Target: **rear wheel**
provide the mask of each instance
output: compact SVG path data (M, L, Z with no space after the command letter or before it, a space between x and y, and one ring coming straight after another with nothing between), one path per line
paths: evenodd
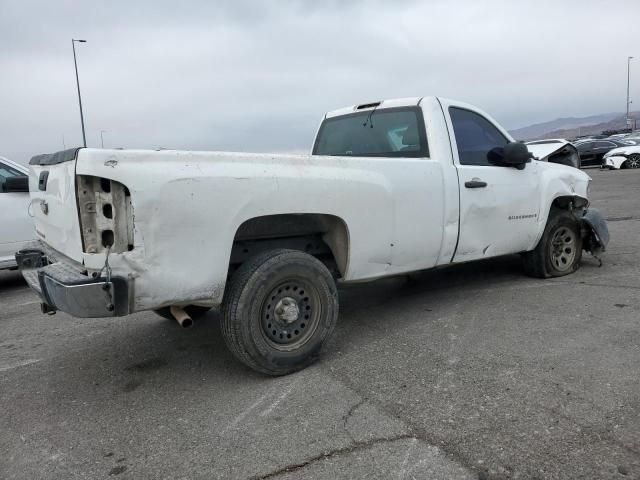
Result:
M324 342L328 339L336 324L338 312L338 297L334 280L326 266L314 257L303 252L294 250L279 249L262 253L246 261L233 275L227 287L222 307L222 333L228 348L244 364L257 371L270 375L284 375L304 368L317 360Z
M574 215L567 211L553 208L551 212L542 237L534 250L523 254L523 263L525 271L528 275L540 278L557 277L572 273L578 269L582 254L582 241L579 224Z

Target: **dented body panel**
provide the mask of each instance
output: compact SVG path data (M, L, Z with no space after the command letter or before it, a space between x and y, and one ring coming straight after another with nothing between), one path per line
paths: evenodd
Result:
M300 215L321 215L328 227L319 233L333 251L341 282L355 282L533 249L542 234L551 204L559 197L585 197L589 176L571 167L534 161L521 170L506 167L461 165L447 107L466 108L486 117L511 141L511 136L485 113L463 103L433 97L394 100L376 108L411 106L422 110L429 157L405 158L264 154L217 152L79 149L74 159L51 165L31 165L31 193L40 239L89 277L102 278L105 271L128 286L128 313L174 305L220 305L229 274L234 243L255 219L286 216L288 222ZM478 178L489 184L484 189L465 189L465 183ZM48 170L50 184L45 191L38 190L39 175ZM353 111L352 107L327 114L329 118ZM44 201L50 205L46 215L36 205Z
M444 196L441 165L437 162L420 159L405 163L402 169L391 159L349 159L326 157L164 151L160 152L91 150L81 150L77 165L77 174L103 177L125 184L130 191L133 216L133 249L127 252L110 254L110 262L114 275L126 274L134 278L136 310L182 302L221 302L234 236L241 224L252 218L283 213L319 213L337 216L347 226L349 238L349 255L344 280L362 280L399 272L428 268L437 265L442 241L442 231L431 227L443 223L442 208L427 208L430 202ZM82 253L82 261L88 268L99 269L104 265L105 254ZM105 162L117 163L116 167L106 167ZM420 215L424 222L413 222Z

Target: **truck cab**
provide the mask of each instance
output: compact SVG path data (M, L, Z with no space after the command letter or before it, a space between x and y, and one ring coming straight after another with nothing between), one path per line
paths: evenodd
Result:
M424 195L431 196L423 201L430 211L422 214L429 216L434 212L443 213L440 218L430 217L419 236L429 239L431 222L444 225L443 237L435 236L431 240L434 253L440 244L451 248L441 248L433 266L467 261L532 249L542 234L540 226L546 222L551 203L561 190L572 192L576 206L586 205L586 191L590 178L584 173L566 166L529 160L519 168L501 164L497 155L515 139L487 113L467 103L435 97L417 97L356 105L327 113L318 131L312 153L316 155L332 155L356 157L378 157L402 159L397 168L407 168L407 163L419 162L421 166L420 178Z

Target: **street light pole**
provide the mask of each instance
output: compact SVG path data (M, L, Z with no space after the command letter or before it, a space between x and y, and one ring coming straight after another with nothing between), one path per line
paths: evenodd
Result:
M75 43L77 42L82 43L86 43L86 40L80 40L72 39L72 45L74 61L76 79L78 96L79 105L81 121L83 142L85 148L87 147L84 121L82 105L80 89L79 81L77 64L75 48Z
M103 130L102 130L100 131L101 143L101 148L105 149L104 148L104 146L103 133L107 131Z
M630 101L629 97L630 77L630 61L635 57L629 56L628 59L627 80L627 86L626 107L626 113L625 122L627 123L627 127L630 123L629 114L629 109Z

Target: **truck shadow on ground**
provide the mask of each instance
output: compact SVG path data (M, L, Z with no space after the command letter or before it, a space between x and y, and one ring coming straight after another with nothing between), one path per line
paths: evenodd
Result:
M155 383L166 377L163 382L179 380L180 384L191 378L232 378L239 384L268 378L246 368L233 357L224 344L220 329L220 311L212 310L196 322L192 329L181 329L176 322L158 317L153 312L144 312L127 319L95 319L90 322L112 322L106 332L93 341L94 346L88 352L86 348L72 349L67 353L54 358L52 368L57 369L56 362L69 363L77 366L82 374L68 379L69 383L63 388L76 392L94 384L96 378L107 376L107 383L112 383L113 393L131 393L145 384L145 377L153 377ZM448 298L478 289L501 289L521 281L536 281L523 276L518 256L510 256L411 275L392 278L340 288L341 312L334 337L324 352L324 359L331 359L332 352L366 339L360 339L358 331L363 327L373 331L386 328L398 301L405 304L414 300L427 305L431 302L449 302ZM424 313L409 321L424 323L434 320L429 309L424 309Z
M5 271L0 271L0 292L5 293L25 288L26 283L20 272L16 270L7 270Z

